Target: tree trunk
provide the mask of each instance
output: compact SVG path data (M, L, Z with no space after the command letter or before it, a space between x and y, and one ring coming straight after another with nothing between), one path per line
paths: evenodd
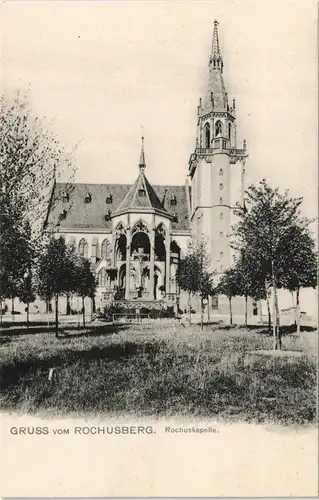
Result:
M245 327L249 326L248 325L248 297L249 296L245 295Z
M66 296L66 315L70 315L71 314L71 310L70 297L68 293Z
M209 297L208 295L207 302L207 322L210 323L210 306Z
M29 311L30 305L31 304L27 303L26 319L27 325L27 329L29 329Z
M273 305L272 303L273 309L273 346L274 350L280 350L282 346L281 343L280 331L279 322L279 310L278 299L276 279L274 262L272 260L271 264L272 274L272 281L273 301Z
M201 296L200 300L201 314L201 330L203 330L203 299Z
M191 324L191 293L189 293L189 305L188 303L189 307L189 324Z
M234 325L233 324L232 308L232 299L233 298L229 297L229 306L230 322L230 326Z
M82 295L82 305L83 321L83 328L85 328L85 299Z
M91 300L92 302L92 313L95 313L96 311L95 296L92 296Z
M291 291L292 303L293 308L294 322L294 326L297 327L297 314L296 307L294 299L294 293L295 292Z
M300 334L300 323L301 319L300 302L300 287L298 287L296 293L296 316L297 330L297 334Z
M57 339L59 334L58 329L58 304L59 296L57 293L55 296L55 335Z
M266 282L265 284L265 290L266 300L268 316L268 330L270 334L271 332L271 314L269 298L269 288Z
M259 316L261 325L263 325L262 309L262 302L263 301L259 300Z
M12 307L11 311L12 319L12 323L14 323L14 297L12 297Z
M3 302L1 297L0 304L0 323L2 329L3 323Z

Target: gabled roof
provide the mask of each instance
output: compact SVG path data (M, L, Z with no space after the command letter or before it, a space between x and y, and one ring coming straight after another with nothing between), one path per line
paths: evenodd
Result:
M116 215L126 212L143 211L151 211L160 212L168 217L172 217L170 215L164 207L153 188L146 177L143 170L141 170L137 179L128 192L123 200L113 214Z
M56 183L53 199L61 201L53 202L49 211L48 222L56 225L62 210L66 210L65 217L58 223L62 231L75 232L84 231L95 232L112 232L112 221L104 219L109 210L113 215L131 189L132 184L99 184L77 183L73 184L69 201L62 202L62 193L70 185L62 183ZM178 221L172 220L172 231L190 231L188 200L190 187L183 185L154 185L152 188L163 209L171 216L176 215ZM92 196L90 203L85 203L85 197L88 193ZM171 199L176 195L176 205L171 205ZM110 196L107 203L105 199Z

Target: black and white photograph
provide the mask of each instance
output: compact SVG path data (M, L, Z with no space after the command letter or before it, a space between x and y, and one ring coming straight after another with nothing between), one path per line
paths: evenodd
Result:
M3 443L4 496L314 496L318 494L317 371L318 356L317 231L318 124L317 3L310 1L242 1L6 2L1 4L0 216L0 401ZM23 471L19 485L9 480L15 469ZM103 456L94 470L89 455ZM147 478L137 480L140 469ZM28 453L30 466L21 458ZM125 464L134 469L124 473Z

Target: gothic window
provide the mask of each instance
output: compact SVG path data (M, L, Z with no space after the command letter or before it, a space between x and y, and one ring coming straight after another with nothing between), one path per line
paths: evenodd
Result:
M231 123L229 123L228 126L228 136L230 140L231 138Z
M110 254L110 244L108 240L106 239L104 240L103 241L101 247L101 256L102 260L103 258L105 259L109 258Z
M87 241L83 238L82 238L79 243L79 253L82 257L87 258L88 258L88 245Z
M107 284L107 273L105 268L103 268L99 271L98 276L98 280L99 286L106 286Z
M223 172L224 174L222 167L219 171L219 175L222 176L223 176Z
M220 190L223 190L223 183L220 183Z
M205 146L206 150L208 148L210 148L210 124L208 123L206 123L204 128Z
M91 203L92 198L90 193L88 192L85 196L85 203Z
M143 232L147 233L149 232L148 228L144 222L140 221L134 225L134 226L132 230L132 234L136 233L137 232Z
M222 122L219 120L218 120L215 125L215 136L217 136L222 134Z

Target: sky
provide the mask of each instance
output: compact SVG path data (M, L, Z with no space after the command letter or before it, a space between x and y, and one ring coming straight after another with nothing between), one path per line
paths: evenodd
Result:
M137 176L141 137L145 136L146 175L153 184L183 184L188 171L188 161L195 145L198 100L205 92L208 75L208 65L214 18L219 21L220 46L224 61L224 76L230 102L236 97L238 148L246 138L248 151L246 186L265 177L274 187L289 188L292 196L304 196L304 215L317 216L318 115L317 82L317 2L312 0L194 1L130 1L118 2L67 1L61 2L7 2L1 4L1 33L2 85L6 88L31 89L31 102L36 114L54 119L54 129L66 149L71 149L76 143L77 181L97 183L114 182L132 183Z

